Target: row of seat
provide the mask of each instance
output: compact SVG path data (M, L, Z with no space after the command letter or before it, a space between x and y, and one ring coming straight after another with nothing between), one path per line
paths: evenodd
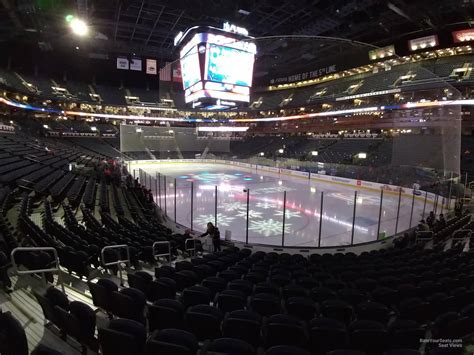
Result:
M71 187L67 192L66 196L68 201L71 206L77 207L81 201L82 195L87 178L84 176L77 176L74 182Z
M201 340L221 336L231 336L230 332L222 333L225 329L229 329L226 317L246 314L247 318L273 319L285 324L285 334L300 334L299 340L304 339L306 344L314 344L310 336L313 326L326 322L339 325L337 342L356 348L357 340L355 334L381 334L373 349L387 349L391 346L389 341L396 329L398 342L403 340L406 347L419 348L419 334L424 334L427 321L433 334L455 336L467 334L472 327L472 305L463 310L458 308L471 298L465 294L451 303L456 308L445 313L432 312L432 308L417 322L425 303L421 300L411 298L394 301L382 286L378 288L376 280L364 279L356 280L354 288L340 287L343 281L337 280L327 272L321 271L321 267L358 260L363 263L369 259L374 261L386 253L365 254L358 258L353 254L314 256L310 262L300 255L294 256L272 253L266 254L257 252L246 258L247 250L233 260L228 251L219 255L209 254L202 258L192 258L193 262L182 261L175 264L175 268L163 267L157 269L157 279L153 281L152 276L144 272L129 273L129 284L137 289L128 292L136 295L143 307L136 311L135 316L127 316L144 324L143 311L147 308L147 321L150 332L157 329L178 328L190 330ZM285 282L280 285L258 280L254 283L249 280L239 278L237 270L244 268L248 260L247 269L260 270L266 269L268 277L282 275L282 269L289 270L301 284L286 284L286 277L278 277ZM237 321L236 329L253 329L239 336L251 344L263 345L269 342L265 335L267 325L259 322L251 328L246 318L243 322ZM90 285L94 301L97 305L114 313L111 298L103 284L109 280L100 280L95 286ZM327 283L328 287L312 287L319 280L306 276L298 279L302 265L317 270L314 274L322 280L334 279L332 283ZM214 266L213 271L217 276L202 275L202 285L195 285L199 282L198 270L205 270L208 265L197 263L198 259ZM383 257L388 259L400 255L400 251L394 250ZM102 287L102 302L97 295L97 287ZM384 303L375 301L374 297L381 297L380 302L386 294L387 299ZM281 335L276 342L292 342ZM410 250L416 255L425 254L423 250ZM472 278L468 277L456 282L472 282ZM319 350L324 342L320 339L316 346ZM414 280L414 276L407 273L407 280ZM146 307L146 298L154 303ZM352 275L347 272L342 278L348 278ZM446 256L455 256L458 254L442 253ZM131 297L130 303L139 303ZM441 268L445 265L436 265L435 269ZM381 281L391 281L382 276ZM458 258L457 263L465 266ZM194 324L194 318L200 319ZM367 336L364 342L371 338ZM407 272L402 268L401 273Z

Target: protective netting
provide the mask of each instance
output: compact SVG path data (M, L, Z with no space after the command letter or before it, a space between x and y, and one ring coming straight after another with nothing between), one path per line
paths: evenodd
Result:
M120 147L122 152L138 152L142 151L161 152L193 152L197 154L202 154L203 152L216 153L222 153L229 152L230 141L216 138L206 135L202 135L194 128L166 127L139 126L131 125L121 125L120 132Z

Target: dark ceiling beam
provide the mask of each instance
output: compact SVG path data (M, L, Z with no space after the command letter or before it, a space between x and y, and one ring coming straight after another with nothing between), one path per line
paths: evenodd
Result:
M10 19L13 23L15 26L17 30L23 30L23 27L15 11L15 9L10 0L1 0L1 2L6 10L7 13Z
M133 38L135 34L137 24L138 24L143 8L145 1L146 0L142 0L140 8L136 19L135 24L133 28L133 31L131 36L130 41L133 41Z
M411 22L414 22L414 20L404 11L402 9L391 2L388 2L387 7L392 11L398 15L406 19Z
M298 11L295 12L289 16L284 17L279 21L271 25L270 31L273 31L280 26L285 23L297 16L298 16L307 11L307 9L305 6ZM267 32L265 32L261 35L265 35L270 34Z
M145 43L145 45L148 45L149 42L151 37L153 34L164 10L165 6L162 6L160 11L155 21L151 30Z
M88 12L88 5L87 0L76 0L76 5L79 16L83 18L87 18Z
M257 23L254 27L255 27L262 24L263 23L270 20L277 12L286 6L287 5L283 3L283 4L275 8L274 9L271 13L266 14L266 16L262 16L262 17Z
M120 16L122 4L122 2L121 0L117 0L116 12L115 21L114 42L115 40L116 42L118 27Z
M185 12L185 10L182 10L180 14L177 18L173 25L170 29L166 37L163 41L161 45L160 44L160 49L162 48L168 38L170 33L172 33L174 29Z

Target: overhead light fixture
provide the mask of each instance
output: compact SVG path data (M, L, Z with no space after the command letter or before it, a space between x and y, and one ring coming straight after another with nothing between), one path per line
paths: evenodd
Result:
M88 34L88 25L82 20L77 18L73 18L70 23L70 26L73 33L79 36L84 36Z

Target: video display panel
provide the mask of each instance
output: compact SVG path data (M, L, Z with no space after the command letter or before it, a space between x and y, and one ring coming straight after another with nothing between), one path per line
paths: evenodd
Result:
M198 53L193 50L188 53L188 54L181 58L180 62L181 68L182 78L184 90L192 86L198 82L201 81L201 77Z
M206 80L215 82L242 86L251 87L252 82L254 59L254 54L252 53L229 47L210 44L207 49L206 62L206 71L205 76Z

